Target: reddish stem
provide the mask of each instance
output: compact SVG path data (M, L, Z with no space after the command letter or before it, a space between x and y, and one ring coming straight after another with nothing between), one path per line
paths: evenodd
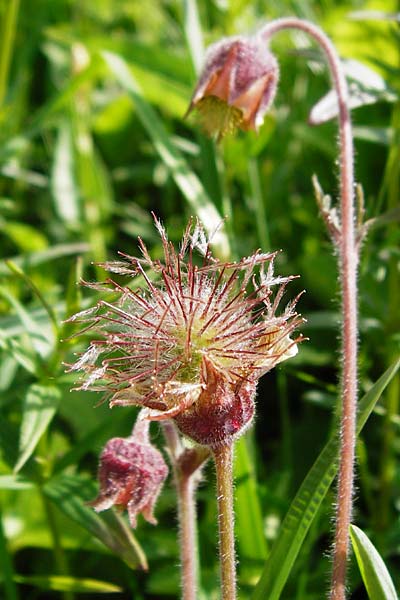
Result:
M194 482L195 476L190 476L182 475L177 483L180 532L181 560L182 596L182 600L196 600L197 582L197 562L196 539L196 516L195 493L197 482Z
M233 443L229 444L216 446L213 450L216 471L218 511L219 543L220 566L221 580L221 600L236 600L236 565L234 531L233 490Z
M206 448L197 447L190 449L184 447L177 430L172 421L163 421L163 431L168 447L173 468L178 500L178 514L180 541L182 600L196 600L198 585L198 556L196 522L196 490L200 478L202 466L208 458L209 452Z
M333 567L330 596L331 600L344 600L347 562L349 547L349 528L352 510L355 448L356 436L355 432L357 403L357 271L358 255L355 243L354 177L353 170L353 144L348 102L347 86L343 70L335 48L324 32L311 23L295 18L283 18L272 22L264 27L261 34L268 40L274 34L284 29L294 28L302 30L312 36L325 51L338 101L339 117L340 177L341 234L338 246L339 254L339 266L342 295L342 351L343 355L341 385L342 391L341 440L335 539L333 554Z

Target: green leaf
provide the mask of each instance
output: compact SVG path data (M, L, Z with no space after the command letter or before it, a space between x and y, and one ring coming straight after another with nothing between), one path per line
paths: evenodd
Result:
M346 76L351 80L351 85L349 89L349 104L351 109L384 101L387 102L396 102L397 96L395 92L389 88L381 75L376 71L365 64L353 59L348 59L342 62ZM338 105L335 92L331 90L313 107L309 117L310 122L315 125L323 123L337 116L338 112Z
M0 580L7 600L18 600L18 593L15 585L13 565L11 555L5 533L4 529L3 520L2 508L0 504L0 561L1 567Z
M134 102L137 113L152 140L155 147L161 158L170 171L177 185L191 208L202 222L209 235L215 234L213 238L214 246L222 259L229 257L229 243L226 234L221 227L222 218L208 196L196 174L191 170L184 158L171 141L169 136L157 114L149 104L145 101L128 65L120 56L109 52L102 52L104 59L122 87Z
M355 525L350 525L350 536L360 572L370 600L398 600L394 585L386 566L383 560L378 552L365 533Z
M147 571L147 560L141 547L131 531L120 516L111 509L98 514L91 508L85 505L88 500L92 500L96 495L96 486L91 480L77 475L75 476L60 476L48 482L43 489L44 493L56 504L58 508L72 520L88 531L116 554L129 566L133 569L140 568Z
M33 384L29 388L24 401L22 421L20 430L19 449L19 456L13 472L18 472L30 457L34 451L38 442L45 431L56 412L61 395L59 389L53 386L46 386L37 384Z
M246 559L250 559L254 561L262 561L266 558L267 552L267 545L265 540L262 513L257 493L257 484L253 466L246 443L246 438L242 437L237 444L235 450L235 503L236 533L238 541L240 556Z
M90 249L89 244L80 242L81 243L61 244L50 247L45 250L11 257L10 260L17 265L25 270L29 268L38 266L49 261L63 257L77 254L79 255L88 252ZM3 276L10 275L10 271L6 264L0 264L0 275Z
M202 67L204 62L204 53L205 53L203 41L203 35L198 11L197 0L184 0L184 31L187 44L196 73L200 73Z
M4 287L0 287L0 297L4 297L14 309L17 316L22 326L24 334L29 341L29 350L28 354L32 355L33 360L37 363L39 362L39 357L46 358L50 351L52 343L51 336L51 331L47 331L35 321L31 314L19 301L16 297L12 295L8 289ZM39 364L35 364L34 372L39 373ZM34 358L34 353L38 353L37 362Z
M48 246L48 242L45 235L37 228L25 223L8 221L1 228L3 233L11 239L21 252L27 252L44 251Z
M57 139L55 147L51 178L51 189L56 211L61 220L67 224L73 226L79 222L80 215L79 196L75 174L75 170L72 133L70 121L63 119L59 125Z
M15 580L17 583L31 585L43 589L65 592L88 593L120 593L123 591L120 587L110 583L98 580L85 578L79 578L68 576L49 575L47 576L26 576L16 575Z
M291 570L307 533L316 514L337 473L338 463L338 435L334 434L325 446L308 473L294 499L282 524L280 533L274 544L266 563L261 577L252 595L252 600L278 600L289 576ZM400 365L400 358L382 375L362 399L359 404L357 427L357 434L359 434L384 390L396 373Z
M0 489L18 490L25 489L31 489L34 487L32 482L26 479L16 475L0 475Z
M5 347L7 351L9 351L11 355L18 364L29 373L38 377L41 369L40 362L37 355L30 345L28 336L24 335L24 343L22 343L18 340L12 338Z

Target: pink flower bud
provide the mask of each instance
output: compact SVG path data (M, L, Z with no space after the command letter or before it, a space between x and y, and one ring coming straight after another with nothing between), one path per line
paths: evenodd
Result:
M153 515L154 506L168 472L168 468L160 452L150 443L148 432L150 422L139 417L136 423L131 436L126 438L113 438L108 441L101 454L98 475L100 490L98 497L89 504L98 512L105 510L114 505L120 506L127 509L131 526L135 529L137 515L141 512L146 521L153 524L158 523Z
M255 36L251 38L237 37L227 38L211 46L207 51L205 65L194 93L188 112L195 108L199 111L204 128L211 135L216 133L219 139L237 128L257 130L262 125L264 117L274 98L276 91L279 73L277 61L266 47L265 42L259 37Z

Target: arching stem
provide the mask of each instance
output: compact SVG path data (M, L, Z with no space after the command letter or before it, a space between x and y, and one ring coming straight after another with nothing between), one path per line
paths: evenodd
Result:
M313 37L325 52L338 102L339 139L340 153L339 163L340 169L340 199L341 231L338 248L342 303L342 366L341 389L342 400L340 457L336 525L333 558L333 566L330 596L331 600L344 600L347 561L349 548L349 528L352 510L355 448L355 433L357 402L357 272L358 254L355 241L355 225L353 157L353 144L348 102L347 86L343 70L335 48L324 32L311 23L295 18L283 18L270 23L263 28L261 34L265 40L269 40L276 33L285 29L300 29Z

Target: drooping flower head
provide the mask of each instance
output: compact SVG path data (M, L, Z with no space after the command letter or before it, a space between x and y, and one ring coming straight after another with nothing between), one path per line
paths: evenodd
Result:
M149 408L148 418L153 420L174 419L182 432L200 444L212 446L238 436L250 423L254 413L254 398L258 379L280 362L296 354L299 338L292 339L291 334L300 322L293 300L279 315L278 310L286 285L292 278L274 277L273 264L276 253L256 253L237 262L222 262L213 257L201 223L190 221L178 250L174 249L159 221L154 220L162 240L164 255L163 261L151 259L145 244L139 240L143 257L139 258L123 255L123 260L102 264L108 271L141 279L142 287L121 286L109 278L105 285L118 295L117 301L100 300L95 307L73 316L70 320L84 323L96 336L86 351L70 369L85 372L80 388L105 392L110 399L110 406L140 405ZM99 284L85 284L98 289Z
M150 524L157 524L153 514L154 506L168 473L168 468L161 454L151 443L149 437L149 421L144 419L139 415L130 437L124 438L113 438L107 442L100 456L98 475L100 489L98 497L89 504L98 512L108 509L115 505L127 509L131 526L135 529L137 515L141 514Z
M204 128L209 135L217 134L218 139L232 132L237 128L257 130L262 125L265 114L269 108L275 96L279 74L278 64L275 58L267 48L265 41L259 36L248 37L229 37L210 46L206 55L205 64L192 98L189 108L188 113L194 109L198 110Z

